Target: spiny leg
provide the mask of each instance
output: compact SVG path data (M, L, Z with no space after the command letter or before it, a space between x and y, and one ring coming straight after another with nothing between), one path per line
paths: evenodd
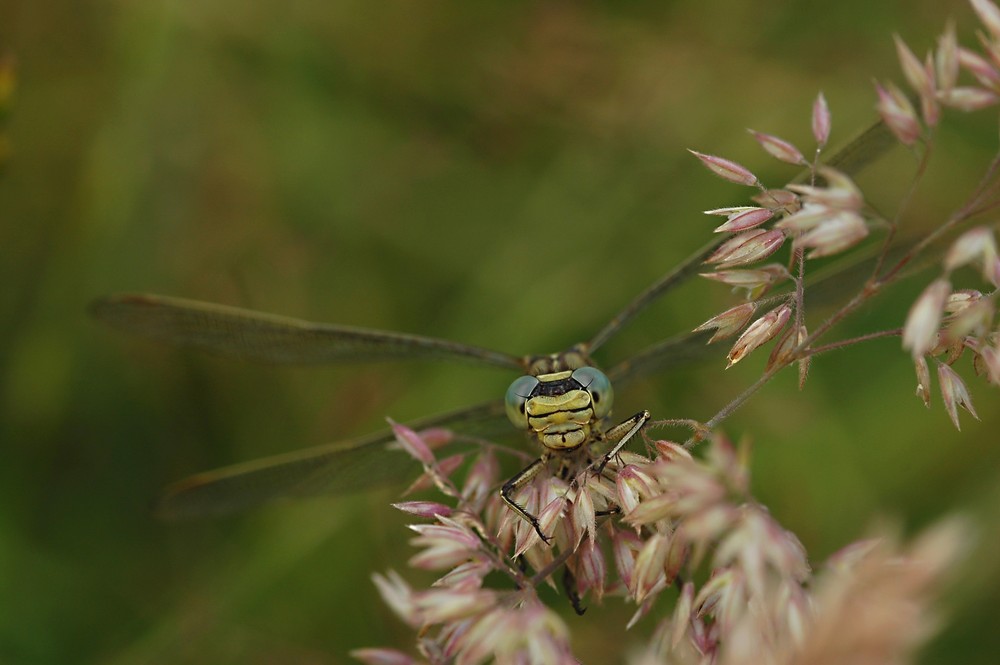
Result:
M615 457L619 452L629 441L644 426L651 416L649 412L645 410L638 413L607 431L605 435L606 440L615 443L614 447L606 454L596 470L598 474L602 473L605 467L611 459Z
M542 532L537 518L516 502L513 498L514 493L528 484L544 468L549 457L543 456L530 464L506 482L500 489L500 495L503 501L520 517L529 523L545 544L551 544L551 539Z

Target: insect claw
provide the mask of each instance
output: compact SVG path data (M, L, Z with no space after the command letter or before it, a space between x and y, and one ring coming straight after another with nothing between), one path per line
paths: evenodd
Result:
M579 616L583 616L587 608L582 605L582 601L577 591L575 577L568 566L564 568L564 572L562 580L563 586L574 612Z
M595 476L599 476L602 475L605 468L609 460L609 459L606 455L595 469Z

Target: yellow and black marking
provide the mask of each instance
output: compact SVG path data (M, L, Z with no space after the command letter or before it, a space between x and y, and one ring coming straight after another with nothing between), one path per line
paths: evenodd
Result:
M513 494L526 485L556 456L562 464L561 472L567 478L571 476L572 466L576 469L592 464L600 450L609 443L614 444L613 449L605 454L598 468L598 473L630 438L636 434L650 417L648 412L644 411L605 431L604 424L610 413L613 400L613 391L609 379L601 371L589 364L585 354L575 348L565 354L537 358L529 365L533 373L519 378L510 385L505 400L508 417L514 425L529 432L544 447L542 456L505 483L500 492L502 499L522 518L531 524L542 540L548 543L550 539L541 530L538 519L513 499Z
M564 451L574 450L585 443L591 437L591 424L595 419L592 395L576 380L572 378L572 371L562 372L537 376L539 382L525 406L529 429L534 432L546 449Z

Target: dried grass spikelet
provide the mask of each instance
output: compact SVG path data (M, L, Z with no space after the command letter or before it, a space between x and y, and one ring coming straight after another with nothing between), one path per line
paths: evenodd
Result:
M834 556L817 579L813 594L814 614L801 649L782 661L794 665L829 665L847 663L854 665L882 665L911 662L916 650L939 628L940 616L933 603L946 573L964 552L970 540L970 527L963 519L952 517L930 528L908 546L902 546L894 536L886 536L854 545Z

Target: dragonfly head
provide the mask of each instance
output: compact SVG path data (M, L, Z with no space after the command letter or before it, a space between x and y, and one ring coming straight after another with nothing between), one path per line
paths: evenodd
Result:
M515 380L508 389L505 400L507 416L517 428L532 432L544 447L553 450L570 450L578 447L590 439L593 426L609 415L613 400L613 389L605 373L590 365L537 375L525 375Z

